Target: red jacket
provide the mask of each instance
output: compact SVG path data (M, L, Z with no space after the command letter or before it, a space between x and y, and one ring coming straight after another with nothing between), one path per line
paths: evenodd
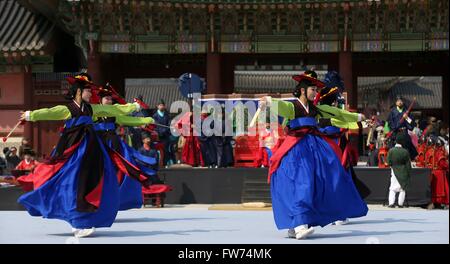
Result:
M16 167L16 170L28 170L32 171L34 168L34 167L39 163L34 160L32 160L28 163L27 164L26 160L22 160Z

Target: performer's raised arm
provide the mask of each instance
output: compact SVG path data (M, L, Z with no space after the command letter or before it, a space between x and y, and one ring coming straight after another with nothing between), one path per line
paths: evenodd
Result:
M27 121L33 121L31 122L40 121L63 120L66 120L71 118L71 114L69 110L66 106L60 105L50 108L44 108L36 110L30 111L21 112L21 115L20 120Z
M140 109L140 105L136 102L134 103L123 104L105 105L95 104L91 105L92 107L93 113L93 117L114 117L127 115L135 111L139 111Z
M282 99L276 99L269 96L265 96L260 99L260 105L263 109L266 107L271 107L271 110L276 114L290 120L295 118L295 113L294 106L291 102L280 100Z
M348 129L354 130L352 129L359 129L359 127L358 122L353 122L343 121L338 119L330 118L331 124L332 125L336 127Z
M115 122L119 125L137 127L135 126L140 126L144 125L151 124L155 123L153 118L149 117L142 117L124 116L117 116Z
M364 115L360 113L354 113L335 107L327 105L317 105L317 107L322 115L322 116L326 118L330 118L346 122L360 122L366 119Z

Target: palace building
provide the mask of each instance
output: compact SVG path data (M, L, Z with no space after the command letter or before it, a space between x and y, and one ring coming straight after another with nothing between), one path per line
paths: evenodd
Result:
M126 0L82 0L78 1L38 0L0 0L0 134L5 135L17 122L19 111L51 106L65 102L61 95L67 85L63 77L86 68L97 84L111 83L125 96L137 88L152 105L154 100L165 98L168 103L181 97L176 90L177 77L186 72L192 72L205 79L208 94L242 93L289 92L295 84L289 80L291 74L313 67L319 71L336 70L343 76L349 107L357 109L388 107L388 99L384 105L380 101L400 94L410 99L417 97L415 110L434 115L448 124L448 107L449 3L445 0L314 0L229 0L225 1L193 0L148 1ZM37 151L47 155L57 140L60 122L33 123L16 130L15 137L30 137Z

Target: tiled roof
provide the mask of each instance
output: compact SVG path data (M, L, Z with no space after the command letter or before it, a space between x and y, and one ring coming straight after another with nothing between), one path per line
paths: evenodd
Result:
M442 77L364 77L358 79L358 89L379 89L387 92L392 103L397 95L403 96L406 100L411 101L416 97L416 102L415 109L429 109L442 107ZM297 71L285 71L281 72L273 71L235 71L235 84L234 93L240 94L281 93L291 93L295 83L291 76L300 73ZM129 101L138 96L143 95L145 101L151 106L155 106L161 98L169 105L173 102L179 100L185 101L186 99L182 97L178 90L178 79L126 79L125 86L126 99ZM317 71L319 79L323 79L326 71Z
M32 13L24 7L14 0L1 0L0 5L0 53L25 52L32 52L41 51L46 45L52 35L54 24L41 15Z
M131 102L132 100L140 95L142 95L145 102L151 107L155 107L158 102L162 99L165 101L166 106L170 106L172 102L177 101L187 101L187 99L182 96L178 89L178 79L174 78L167 79L163 78L155 78L151 79L125 79L125 97L128 102Z
M442 107L442 77L422 77L418 76L402 77L395 76L393 77L358 77L358 91L360 94L364 90L368 91L377 89L388 94L388 101L392 103L395 101L396 96L401 96L411 103L415 96L416 98L415 109L436 109Z
M409 101L412 101L415 96L416 98L415 109L425 109L442 108L442 77L413 77L411 78L400 79L391 89L390 92L391 101L395 99L398 94L405 98Z
M363 90L370 89L368 90L374 89L378 89L383 91L387 91L387 89L389 89L395 84L398 82L398 78L399 77L396 76L392 77L358 77L357 82L358 86L358 90Z
M235 71L234 84L234 92L237 93L247 94L260 93L288 93L292 92L296 84L292 77L294 75L302 73L301 71ZM323 80L327 71L316 71L319 79Z

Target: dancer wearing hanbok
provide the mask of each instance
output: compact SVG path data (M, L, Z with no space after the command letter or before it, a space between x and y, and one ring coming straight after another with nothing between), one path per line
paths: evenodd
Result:
M120 205L118 210L126 210L134 208L140 208L143 202L142 195L142 184L150 185L156 173L157 159L142 155L136 150L127 145L116 132L117 125L135 127L154 123L153 118L148 117L118 116L116 117L99 117L94 124L94 129L107 147L111 153L112 160L115 167L119 186ZM114 100L118 95L112 87L106 85L105 87L101 87L97 95L101 105L112 105ZM144 175L148 180L140 183L140 175Z
M368 210L367 206L360 196L353 183L351 177L341 163L342 151L333 139L319 131L317 120L319 116L340 120L344 124L348 122L354 122L362 119L362 115L353 113L326 105L315 106L313 101L317 93L317 89L325 86L317 78L316 72L307 72L293 77L298 83L294 91L295 101L289 102L263 97L260 102L262 108L269 105L281 116L289 120L288 129L288 134L280 147L276 149L270 160L269 177L275 223L278 229L288 229L288 236L292 238L303 239L315 232L313 226L324 226L339 220L365 216Z
M91 90L92 82L88 74L81 74L72 79L72 83L66 98L70 100L67 104L22 113L21 120L31 122L51 120L65 120L65 125L57 144L49 159L36 167L33 173L19 180L24 186L31 185L33 190L21 196L18 200L32 216L41 216L45 218L64 220L69 223L75 236L80 237L91 235L97 227L110 227L113 223L120 205L119 192L119 186L114 167L107 149L103 144L101 138L95 133L93 118L104 117L116 117L126 115L139 109L139 103L120 105L92 105L88 103L92 95ZM141 181L146 179L142 176Z

